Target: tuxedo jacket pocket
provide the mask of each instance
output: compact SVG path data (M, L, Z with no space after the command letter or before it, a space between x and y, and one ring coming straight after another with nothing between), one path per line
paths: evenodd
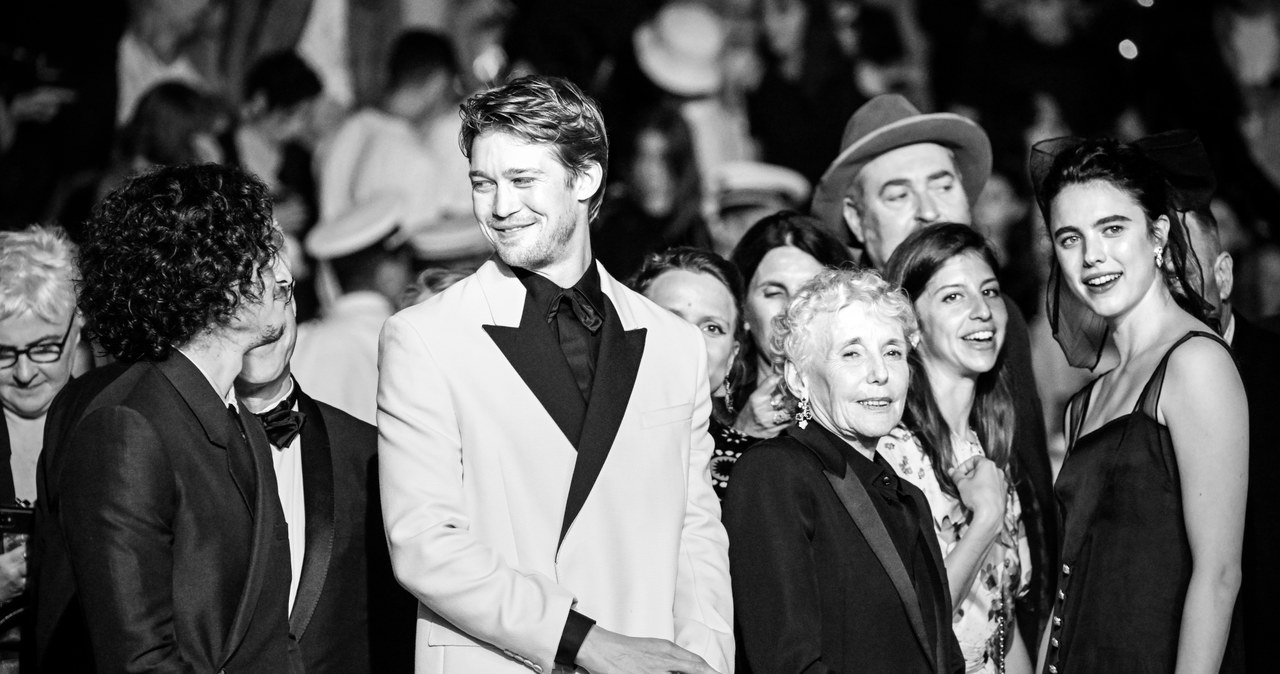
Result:
M690 403L650 411L643 413L642 420L642 427L647 428L682 421L688 421L692 416L693 405Z
M481 646L475 640L456 630L438 623L430 622L427 632L427 642L429 646Z

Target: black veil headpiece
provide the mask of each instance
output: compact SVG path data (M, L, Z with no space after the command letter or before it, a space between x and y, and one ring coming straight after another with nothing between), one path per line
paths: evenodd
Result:
M1195 133L1186 129L1152 135L1129 144L1163 178L1166 194L1163 214L1168 217L1170 225L1164 253L1163 277L1176 301L1191 314L1211 325L1216 325L1215 308L1202 297L1203 275L1193 249L1184 214L1190 210L1207 207L1216 187L1216 179L1206 151ZM1046 310L1053 334L1071 366L1092 369L1097 365L1108 335L1107 323L1065 286L1056 256L1051 256L1049 278L1046 290ZM1047 227L1051 226L1048 200L1044 190L1045 181L1053 172L1065 170L1060 158L1081 145L1110 142L1071 137L1062 137L1039 142L1033 146L1029 160L1029 170L1037 201Z

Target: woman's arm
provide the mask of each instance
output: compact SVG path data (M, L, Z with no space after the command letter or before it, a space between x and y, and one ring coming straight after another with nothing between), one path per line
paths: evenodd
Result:
M1248 469L1248 417L1246 397L1231 355L1218 344L1197 338L1178 348L1170 358L1158 411L1172 438L1180 479L1185 523L1193 561L1192 573L1184 603L1178 648L1176 673L1219 672L1241 576L1240 568Z
M1028 650L1020 635L1020 631L1017 626L1016 619L1007 623L1005 627L1007 638L1012 638L1012 643L1005 657L1004 670L1005 674L1032 674L1032 664Z
M954 612L960 610L962 601L969 593L981 564L999 534L1004 518L1008 487L1004 474L991 460L981 456L975 456L956 466L950 473L956 485L963 503L973 514L969 527L946 558L945 563Z

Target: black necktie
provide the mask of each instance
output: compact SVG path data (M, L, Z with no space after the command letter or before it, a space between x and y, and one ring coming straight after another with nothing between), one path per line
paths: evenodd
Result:
M293 409L296 400L293 394L270 410L256 415L262 422L271 445L282 449L289 446L292 441L300 432L305 421L305 415Z
M562 291L550 306L547 317L548 322L556 321L559 343L573 373L579 389L584 399L589 399L591 390L595 365L591 347L591 336L598 332L603 322L602 317L577 288L570 288Z
M237 431L242 438L247 440L247 436L241 421L241 419L235 406L228 403L227 408L228 414L230 419L233 424L233 428Z

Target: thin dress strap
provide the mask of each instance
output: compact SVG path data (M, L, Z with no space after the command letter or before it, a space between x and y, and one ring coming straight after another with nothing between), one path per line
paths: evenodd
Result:
M1070 415L1067 440L1067 449L1069 454L1079 436L1079 432L1083 424L1084 418L1091 401L1093 388L1101 377L1097 377L1074 395L1067 405Z
M1153 420L1158 418L1158 406L1168 362L1173 352L1182 344L1192 338L1198 336L1206 337L1218 343L1231 354L1230 346L1218 335L1207 331L1193 330L1185 334L1167 350L1152 374L1135 404L1134 412L1140 411Z

